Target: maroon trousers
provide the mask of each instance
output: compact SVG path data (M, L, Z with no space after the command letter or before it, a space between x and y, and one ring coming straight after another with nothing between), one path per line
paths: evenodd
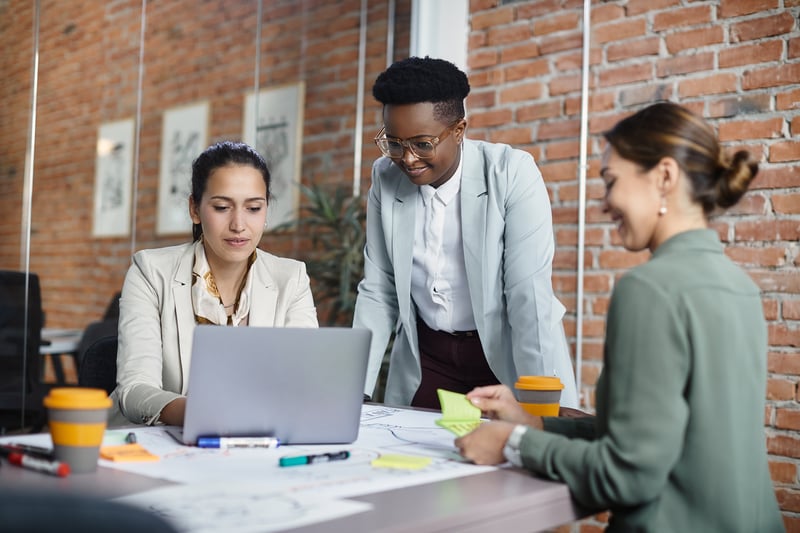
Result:
M418 316L417 325L422 376L421 384L411 402L411 406L437 409L441 408L437 393L438 388L461 393L466 393L478 386L500 384L489 367L479 339L477 331L456 332L450 333L432 329Z

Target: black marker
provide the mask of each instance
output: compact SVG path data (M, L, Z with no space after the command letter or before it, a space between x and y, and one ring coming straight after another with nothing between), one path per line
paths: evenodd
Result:
M0 456L7 457L12 453L18 453L33 457L44 459L53 459L53 450L49 448L23 444L13 443L9 443L7 444L0 444Z

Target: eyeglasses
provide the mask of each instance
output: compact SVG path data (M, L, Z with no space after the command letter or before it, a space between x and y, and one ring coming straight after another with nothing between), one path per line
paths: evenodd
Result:
M420 159L431 159L436 155L436 146L447 137L455 126L459 124L462 120L458 120L446 128L437 136L433 136L423 135L404 140L392 137L385 136L385 126L383 126L374 140L376 144L383 154L389 158L398 159L403 158L406 147L414 156Z

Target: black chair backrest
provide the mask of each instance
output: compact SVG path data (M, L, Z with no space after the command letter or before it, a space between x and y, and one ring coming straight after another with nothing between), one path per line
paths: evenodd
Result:
M78 382L80 386L104 389L109 394L116 388L116 363L118 343L118 339L116 335L101 337L90 345L85 352L79 368Z
M102 320L117 320L119 317L119 300L121 296L121 292L116 292L113 296L106 309Z
M0 270L0 410L14 410L20 413L35 413L43 411L41 400L44 395L40 377L41 369L40 343L44 318L42 307L39 280L37 274L15 271ZM27 280L27 315L26 312L26 278Z
M87 349L98 340L104 337L116 336L118 332L118 318L112 318L93 322L88 325L84 330L78 343L75 353L77 360L78 370L83 361Z

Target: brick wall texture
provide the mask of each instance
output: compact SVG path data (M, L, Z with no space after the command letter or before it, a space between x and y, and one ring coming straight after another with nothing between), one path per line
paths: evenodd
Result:
M623 117L658 99L677 101L710 119L728 149L748 148L762 161L760 173L746 197L733 210L712 220L730 255L761 287L769 331L768 379L764 422L773 481L788 531L800 531L800 161L800 0L596 0L591 3L588 145L587 159L582 389L591 406L594 384L601 369L604 318L615 279L627 269L646 260L648 255L625 252L601 207L603 188L599 175L600 133ZM141 4L138 0L95 2L42 0L32 220L31 269L41 276L48 327L81 327L100 317L109 298L120 286L130 259L131 238L91 238L95 142L100 124L136 116ZM580 125L583 10L582 0L470 0L468 69L473 91L467 101L471 137L508 143L531 152L538 162L551 195L557 247L553 278L556 293L569 309L565 324L574 352L576 337ZM179 0L147 3L134 249L184 242L189 236L159 237L155 232L162 113L168 108L204 100L210 102L210 140L241 137L243 96L254 86L256 2L241 0ZM352 181L361 1L264 1L259 84L263 87L305 81L302 180L346 184ZM0 69L0 244L0 268L19 268L24 169L31 94L33 3L25 0L0 0ZM371 140L380 125L380 109L370 97L371 82L386 65L387 1L368 1L361 189L369 187L369 167L378 153ZM289 256L300 256L309 241L291 233L266 236L261 247ZM394 58L408 54L410 0L397 1ZM603 527L604 514L561 528L565 531L595 531Z

